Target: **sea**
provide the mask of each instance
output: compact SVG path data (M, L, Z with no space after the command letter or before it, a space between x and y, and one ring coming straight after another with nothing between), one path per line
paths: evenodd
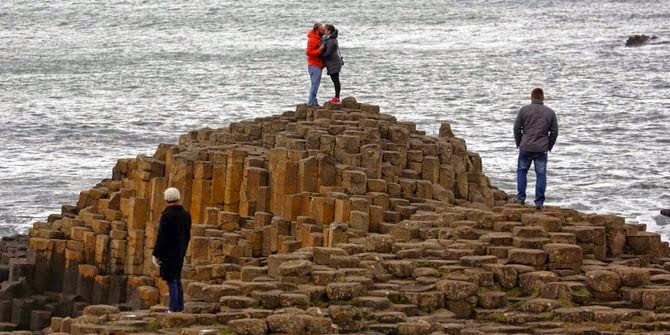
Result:
M670 1L608 0L537 1L533 0L405 1L384 0L313 2L265 0L230 1L88 0L3 0L0 4L0 236L27 232L34 222L44 221L50 213L59 213L62 204L75 204L80 192L109 177L117 159L153 153L159 143L175 143L183 132L204 127L220 128L236 121L289 111L307 100L309 81L305 57L306 34L315 22L332 23L339 31L339 42L345 62L341 75L343 97L354 96L358 101L381 105L381 109L403 121L411 121L429 134L437 134L441 122L450 122L456 135L467 140L468 149L482 155L485 172L497 187L514 194L517 153L511 128L519 108L530 102L531 89L543 87L547 105L557 112L560 129L557 145L549 155L547 205L557 205L595 213L614 213L661 233L666 241L670 235L670 218L659 216L659 209L670 206ZM638 47L624 47L625 40L632 34L657 35L653 43ZM322 103L333 96L333 85L324 73L318 100ZM529 198L533 198L534 177L530 177Z

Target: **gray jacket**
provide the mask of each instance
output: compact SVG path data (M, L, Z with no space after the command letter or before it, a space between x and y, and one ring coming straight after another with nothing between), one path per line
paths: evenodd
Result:
M554 111L548 107L544 106L541 101L532 101L534 102L521 108L514 123L514 134L517 147L521 150L532 152L542 152L551 151L558 137L558 124L556 115Z
M340 55L339 47L337 38L338 36L338 30L335 30L332 35L331 35L325 40L324 45L325 47L322 53L322 57L325 65L327 69L327 74L330 75L340 72L343 63L342 59Z

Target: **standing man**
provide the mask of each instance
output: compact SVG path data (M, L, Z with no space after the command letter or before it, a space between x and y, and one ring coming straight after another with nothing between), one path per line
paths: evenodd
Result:
M324 32L324 26L320 23L315 23L312 29L308 32L307 37L308 38L306 51L308 68L311 84L308 101L308 105L313 106L318 106L317 95L321 80L322 72L324 65L321 55L324 48L321 42L321 37Z
M169 312L180 312L184 310L183 291L181 280L181 275L184 259L190 240L191 216L180 203L180 192L175 188L168 188L164 193L164 199L166 203L166 207L163 211L160 220L158 234L153 253L153 260L155 265L159 266L160 270L160 277L167 282L169 289L169 295L170 301Z
M519 150L517 173L517 202L524 204L526 198L527 172L533 162L536 175L535 202L536 209L542 209L545 199L546 183L547 151L551 151L557 139L558 133L558 124L555 112L544 105L544 94L542 88L535 88L530 95L532 103L521 108L514 123L514 133L516 145Z

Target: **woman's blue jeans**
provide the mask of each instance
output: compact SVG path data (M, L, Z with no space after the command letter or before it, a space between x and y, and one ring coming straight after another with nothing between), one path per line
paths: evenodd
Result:
M308 71L310 78L311 83L309 96L308 101L308 105L314 106L318 105L317 94L319 89L322 76L322 69L318 67L314 66L308 66Z
M527 173L532 163L534 164L536 176L535 197L535 205L538 207L542 207L545 200L547 165L547 161L548 157L547 152L528 152L530 151L519 150L517 173L517 200L521 202L525 201L526 197L527 177Z
M169 312L180 312L184 310L183 289L180 276L178 278L168 281L167 282L169 290L169 297L170 301L169 306Z

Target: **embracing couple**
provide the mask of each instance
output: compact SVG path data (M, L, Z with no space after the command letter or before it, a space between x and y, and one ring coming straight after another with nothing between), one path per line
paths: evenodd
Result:
M308 105L313 106L318 106L317 95L321 80L322 74L322 70L325 66L328 74L333 82L335 90L335 96L328 102L336 104L341 103L340 96L340 90L341 88L339 76L341 68L344 63L340 54L337 37L338 37L338 30L331 24L322 25L321 23L315 23L312 29L309 31L306 51L308 67L308 72L310 77L311 83L310 91L308 101Z

